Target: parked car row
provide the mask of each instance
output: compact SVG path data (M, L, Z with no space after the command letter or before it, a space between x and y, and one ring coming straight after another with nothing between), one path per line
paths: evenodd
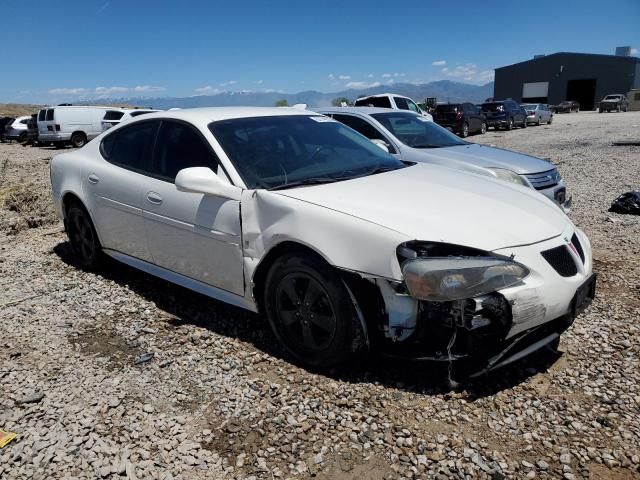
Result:
M98 269L104 255L210 297L265 315L279 341L299 362L321 368L345 363L356 353L371 350L397 356L469 365L476 374L504 366L543 347L556 345L560 335L595 295L591 244L557 204L566 188L554 166L544 160L467 142L415 111L374 107L328 108L315 111L291 108L225 107L152 112L113 126L82 148L54 156L49 168L55 209L64 222L71 246L82 268Z
M491 127L496 129L501 128L511 130L516 127L526 128L529 124L538 125L542 123L551 124L553 119L553 113L546 104L519 104L512 100L508 99L503 101L486 102L480 105L474 105L470 103L458 103L438 104L434 111L434 122L465 138L471 133L477 133L484 134Z
M0 139L13 140L26 144L40 143L46 145L53 145L57 148L61 148L69 144L76 148L84 146L87 142L96 137L112 126L140 115L157 111L150 109L139 109L90 106L59 105L40 109L38 113L28 116L0 118Z

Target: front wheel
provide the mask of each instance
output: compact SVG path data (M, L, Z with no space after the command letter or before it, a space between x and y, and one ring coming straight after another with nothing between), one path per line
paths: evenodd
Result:
M488 128L486 122L482 122L480 132L481 134L485 134L487 132Z
M514 123L513 118L509 118L506 128L507 130L511 130L513 129Z
M271 327L279 341L292 355L305 364L315 367L331 367L342 363L349 357L353 334L354 310L347 290L337 273L321 259L307 253L291 253L277 259L268 273L265 289L265 309Z
M91 270L97 269L101 265L102 255L101 246L95 229L88 213L83 207L77 204L74 204L69 207L66 217L66 227L69 240L74 253L78 259L83 268Z
M464 138L468 137L469 133L469 127L467 123L464 123L461 132L461 136Z

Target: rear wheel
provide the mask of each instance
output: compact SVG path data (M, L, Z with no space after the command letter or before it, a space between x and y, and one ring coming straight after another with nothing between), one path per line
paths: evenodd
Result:
M541 116L538 116L537 122L536 125L539 126L541 125Z
M26 132L22 132L19 134L18 141L20 143L26 143L27 139L27 134Z
M76 148L80 148L84 146L87 142L87 139L84 133L80 132L75 132L71 137L71 142L72 146Z
M464 138L468 137L469 133L469 127L467 123L465 122L463 125L461 132L461 136Z
M321 259L307 253L294 253L285 255L276 260L268 273L265 290L265 308L268 319L275 335L287 350L299 360L308 365L316 367L330 367L342 363L348 358L352 341L354 312L350 297L342 281L336 272Z
M549 118L548 122L547 123L547 124L551 124L553 120L553 116L552 114Z
M99 240L91 219L85 208L75 202L68 208L66 216L66 227L69 240L74 253L78 259L82 267L87 269L94 270L100 266L102 258L102 252Z

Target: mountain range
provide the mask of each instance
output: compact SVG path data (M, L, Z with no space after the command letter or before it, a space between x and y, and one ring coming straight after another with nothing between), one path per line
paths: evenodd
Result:
M427 97L436 97L439 102L455 102L468 101L474 103L478 103L493 95L493 82L480 86L446 80L442 80L423 84L400 83L357 89L349 89L337 92L327 93L311 90L292 94L275 91L227 91L209 95L199 95L187 97L159 97L155 98L143 97L108 99L108 103L124 103L137 106L151 107L160 109L205 107L212 106L273 106L277 100L286 100L291 105L303 103L311 107L329 106L334 98L346 97L352 101L361 96L390 92L409 97L420 103Z

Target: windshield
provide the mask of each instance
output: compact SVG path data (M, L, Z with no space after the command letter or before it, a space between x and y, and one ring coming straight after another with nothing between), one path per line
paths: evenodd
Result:
M465 145L466 143L458 138L455 134L421 116L406 112L398 112L395 111L387 113L379 113L371 115L398 139L407 146L415 148L435 148Z
M536 109L538 105L536 104L522 104L521 107L528 110L534 110Z
M621 98L619 95L607 95L604 100L617 100Z
M211 123L209 128L229 157L248 188L284 188L302 183L325 183L363 176L388 170L394 170L407 166L358 133L336 121L324 116L310 116L293 115L230 119Z

